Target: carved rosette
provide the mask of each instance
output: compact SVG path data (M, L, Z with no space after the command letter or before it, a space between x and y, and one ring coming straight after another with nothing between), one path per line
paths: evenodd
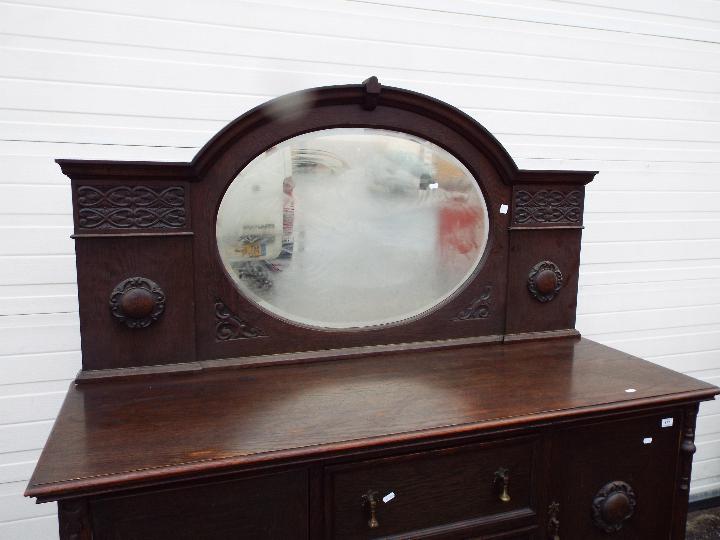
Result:
M637 504L637 498L631 486L625 482L619 481L614 481L607 484L601 488L593 499L592 508L592 518L595 526L607 533L613 533L619 531L627 520L631 518Z
M144 328L149 326L159 319L164 312L166 299L164 291L154 282L144 277L131 277L119 283L111 293L109 305L112 315L120 322L131 328Z
M517 190L514 198L513 223L521 225L580 225L582 221L582 213L583 193L579 190L573 190L568 192L557 190L541 190L537 191Z
M538 263L530 270L528 277L528 288L531 295L537 300L544 303L552 300L559 292L563 285L563 277L559 268L554 262L545 260Z
M180 228L186 226L185 189L181 186L174 186L163 188L157 188L145 186L79 186L77 191L78 227L85 229L119 229Z
M486 286L477 298L473 300L471 304L457 314L454 320L459 321L474 320L487 318L490 313L490 306L492 287L490 286Z
M221 300L216 299L215 308L215 315L216 319L215 330L215 336L218 341L226 341L230 340L255 338L263 336L262 331L232 312Z

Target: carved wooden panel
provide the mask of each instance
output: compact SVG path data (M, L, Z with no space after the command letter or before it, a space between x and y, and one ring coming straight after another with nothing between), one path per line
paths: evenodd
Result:
M77 199L78 227L82 229L117 229L182 228L186 226L187 218L185 199L186 194L183 186L154 187L148 186L92 186L84 185L77 188L76 195Z
M488 317L490 313L490 307L492 290L492 286L486 286L481 292L466 308L459 312L454 320L460 321L469 320L484 319Z
M215 309L215 336L218 341L222 341L262 337L263 335L261 330L255 327L250 323L234 313L220 300L216 298Z
M584 191L576 185L559 188L524 186L516 187L513 196L513 209L512 222L513 226L556 226L560 225L578 226L582 225Z

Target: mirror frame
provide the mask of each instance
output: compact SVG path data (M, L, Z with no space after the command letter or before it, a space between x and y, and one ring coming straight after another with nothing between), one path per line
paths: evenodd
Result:
M361 84L321 87L289 94L263 104L242 115L213 137L189 163L57 160L72 183L83 361L84 371L160 366L180 370L211 366L258 364L361 354L368 351L439 347L576 334L574 328L584 187L596 173L581 171L520 171L500 143L473 118L444 102L412 91L381 85L373 76ZM248 163L265 150L295 136L314 131L349 127L373 128L408 133L438 145L457 158L477 180L488 209L488 241L477 271L468 283L436 309L407 322L361 330L308 328L277 319L243 296L224 271L218 252L215 233L217 211L227 186ZM159 287L143 294L163 299L161 314L146 325L122 324L108 306L108 297L130 278L130 283L152 283ZM562 275L562 287L539 296L528 284L528 279L553 278L546 268L557 268L556 276Z
M260 106L237 120L220 133L199 153L194 162L203 179L197 186L200 193L193 201L204 201L204 207L194 207L196 240L200 247L196 252L195 265L209 267L209 272L196 275L196 289L213 291L213 300L218 300L238 319L244 321L266 338L219 341L209 334L198 343L211 345L202 353L214 357L259 355L465 338L474 338L479 341L499 341L503 335L509 216L498 212L501 204L510 204L511 188L503 176L516 169L510 157L493 137L463 113L440 102L412 92L384 87L377 95L372 92L374 81L370 80L361 85L321 88L288 95ZM259 154L286 140L302 134L326 129L355 127L372 128L407 133L429 141L446 150L463 164L477 181L488 209L488 240L476 271L459 290L428 312L397 324L347 329L305 327L279 318L270 314L240 292L222 267L214 236L217 212L224 193L235 177ZM477 302L488 309L475 310L483 316L469 318L463 314Z

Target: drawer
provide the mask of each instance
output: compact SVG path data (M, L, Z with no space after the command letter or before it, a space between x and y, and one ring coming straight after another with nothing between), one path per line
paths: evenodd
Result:
M495 531L499 525L505 530L535 523L534 511L538 487L535 472L540 448L536 437L489 444L468 445L326 468L326 525L329 538L353 539L412 534L419 537L444 537L453 531ZM377 526L370 527L374 507ZM507 497L502 497L505 479L507 477Z
M230 480L201 483L172 488L160 488L137 494L101 498L90 501L90 508L94 540L159 540L163 539L182 540L225 540L232 538L287 540L304 540L308 538L308 484L306 471L289 471L269 475Z

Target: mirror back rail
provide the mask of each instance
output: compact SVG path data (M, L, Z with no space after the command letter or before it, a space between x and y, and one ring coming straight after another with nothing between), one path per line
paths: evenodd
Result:
M519 170L500 142L470 116L443 102L415 92L381 85L373 76L362 84L316 88L277 98L242 115L213 137L189 163L134 162L60 159L58 165L71 178L83 361L78 381L131 376L346 358L373 354L580 335L574 329L585 188L596 172ZM218 210L229 187L258 156L268 156L277 148L290 148L290 179L308 162L301 160L308 149L292 143L326 129L341 133L395 133L426 148L407 162L407 152L394 152L406 168L415 170L421 187L456 196L460 190L451 187L452 173L443 176L420 171L424 165L437 173L440 153L475 181L486 210L486 241L468 278L430 308L387 323L331 328L291 320L239 287L222 262L217 241ZM378 164L372 164L374 188L382 190L384 200L404 196L403 170L393 176L391 188L379 182ZM450 205L438 211L437 232L447 223L462 238L464 214ZM352 298L328 297L328 311L341 314ZM286 205L275 218L277 229L288 222L287 178L282 180ZM244 245L244 256L270 248L261 239ZM276 265L266 257L266 266L277 271Z

